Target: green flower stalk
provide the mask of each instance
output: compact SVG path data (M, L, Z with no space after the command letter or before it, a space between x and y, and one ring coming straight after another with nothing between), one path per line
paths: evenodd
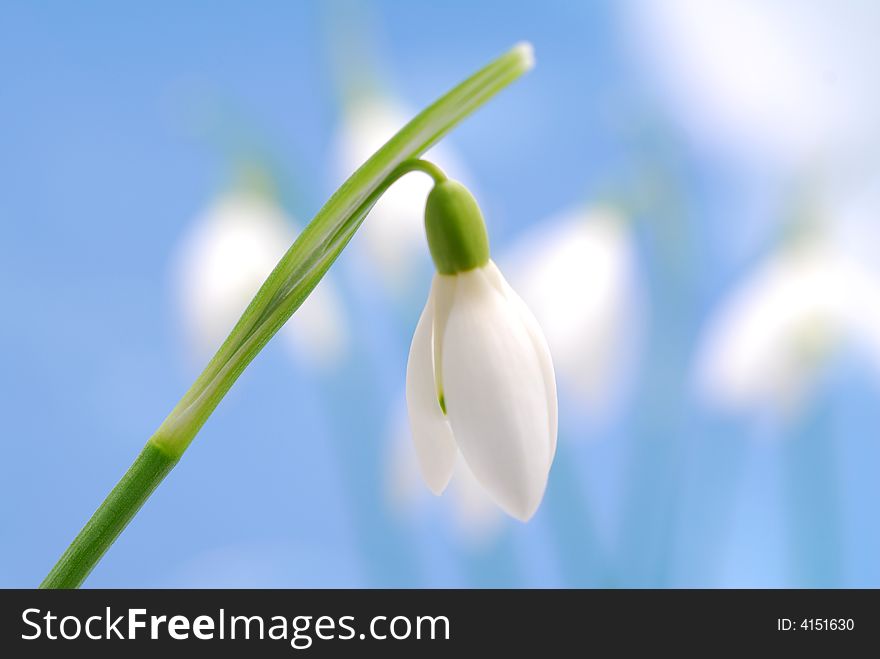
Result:
M184 453L187 447L245 368L305 300L348 243L378 199L398 179L412 171L423 171L440 183L446 179L434 166L417 158L467 116L533 66L532 50L528 44L520 44L484 67L423 110L360 167L327 201L273 270L216 354L149 440L143 450L41 583L42 588L78 588L122 531Z

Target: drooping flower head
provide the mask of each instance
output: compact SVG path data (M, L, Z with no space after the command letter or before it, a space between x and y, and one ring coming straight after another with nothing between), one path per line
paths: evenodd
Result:
M435 495L443 492L451 477L459 455L490 496L507 513L525 522L533 515L541 501L556 448L557 403L555 376L547 342L531 311L507 283L490 257L488 238L480 210L472 195L459 183L447 180L437 183L427 198L425 224L431 255L436 268L430 294L414 335L407 367L407 400L411 429L422 475Z

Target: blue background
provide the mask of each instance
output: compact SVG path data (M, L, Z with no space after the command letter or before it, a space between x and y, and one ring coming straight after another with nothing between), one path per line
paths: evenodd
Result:
M543 507L528 526L507 520L494 542L477 549L458 541L441 498L408 518L395 515L386 498L387 407L401 389L416 305L392 323L364 289L347 253L333 269L359 331L353 355L333 373L295 363L273 342L251 365L176 468L90 577L88 586L880 586L878 389L858 356L842 353L825 372L804 415L789 427L724 417L695 401L684 379L705 316L776 238L784 172L751 169L686 137L665 115L651 81L622 38L614 3L385 2L359 8L364 34L386 85L412 108L421 107L477 67L523 38L534 43L539 66L461 126L449 138L477 182L496 246L505 247L524 228L577 202L626 190L647 167L656 169L683 204L674 260L649 208L635 230L653 313L634 388L613 420L599 428L577 422L576 403L563 397L560 448ZM192 380L177 327L168 272L173 248L187 225L231 178L228 149L213 122L247 135L287 173L291 212L309 218L333 189L330 146L342 112L332 62L351 3L265 2L41 3L5 2L0 10L0 348L0 587L31 587L38 582Z

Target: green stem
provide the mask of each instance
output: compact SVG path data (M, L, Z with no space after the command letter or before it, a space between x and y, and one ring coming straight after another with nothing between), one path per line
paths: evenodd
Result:
M77 588L177 461L244 369L305 300L341 252L379 197L399 178L412 170L427 173L438 183L447 179L435 165L417 159L421 154L473 111L533 66L531 47L521 44L477 72L422 111L362 165L328 200L273 270L211 361L156 431L139 456L50 571L41 588Z
M149 441L131 466L83 528L40 585L41 588L74 588L78 587L159 484L171 470L177 461Z
M446 182L448 179L445 173L435 164L429 161L420 159L418 160L412 160L405 163L409 165L409 171L420 171L426 174L432 178L434 183L437 184Z

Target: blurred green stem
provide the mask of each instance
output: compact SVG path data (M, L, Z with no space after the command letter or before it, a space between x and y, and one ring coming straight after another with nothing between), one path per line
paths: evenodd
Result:
M471 113L533 66L531 47L521 43L468 78L417 115L370 158L331 196L273 270L213 358L147 443L142 452L67 549L40 586L44 588L71 588L78 587L177 461L241 373L308 296L344 248L380 196L400 177L416 169L428 174L437 181L445 178L437 167L416 158Z

